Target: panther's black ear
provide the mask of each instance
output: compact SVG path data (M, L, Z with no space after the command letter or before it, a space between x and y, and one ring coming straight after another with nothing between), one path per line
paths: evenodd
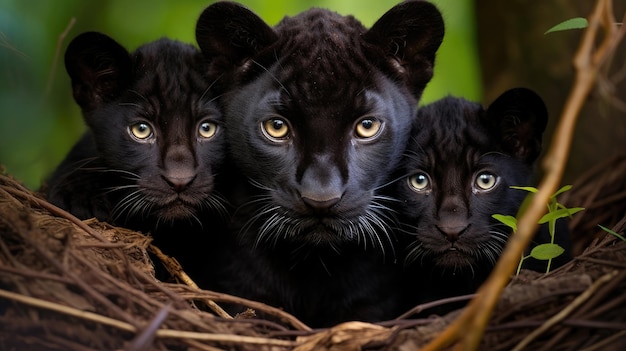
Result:
M203 11L198 20L196 27L196 40L204 55L216 65L220 66L224 70L240 67L253 56L277 41L278 37L271 27L250 10L234 2L220 1L209 6Z
M536 160L542 150L542 135L547 125L548 115L547 109L541 97L532 90L524 88L514 88L503 93L489 106L486 112L486 119L492 134L498 137L503 151L530 164Z
M104 34L96 32L86 32L79 35L70 42L65 54L65 67L71 79L74 99L84 111L90 111L113 99L130 83L132 66L130 56L127 50L111 38Z
M433 4L424 1L414 0L400 3L389 10L361 37L371 47L377 48L386 61L386 65L391 69L390 74L401 77L418 98L432 77L436 52L442 42L444 34L444 24L441 14Z

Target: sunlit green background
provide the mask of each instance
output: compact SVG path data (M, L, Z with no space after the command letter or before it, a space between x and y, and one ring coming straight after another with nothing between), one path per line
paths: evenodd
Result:
M71 39L81 32L94 30L106 33L131 50L144 43L164 36L195 44L194 32L196 20L203 9L213 2L198 0L158 1L150 0L119 0L97 1L73 0L0 0L0 162L8 172L32 188L37 188L46 175L57 165L85 128L78 108L72 99L70 85L63 64L64 50ZM462 96L479 101L481 96L472 0L435 0L446 21L446 36L438 54L434 78L425 91L422 102L427 102L449 94ZM294 15L311 7L327 8L342 14L353 14L369 27L387 10L399 2L394 0L365 1L361 0L246 0L240 1L273 25L285 15ZM72 20L76 19L65 39L59 39Z

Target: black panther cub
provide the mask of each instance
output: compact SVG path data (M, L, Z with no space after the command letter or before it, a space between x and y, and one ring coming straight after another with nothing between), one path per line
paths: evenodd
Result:
M421 1L407 1L392 8L368 30L352 16L344 17L326 10L312 9L293 17L286 17L273 29L252 12L235 3L219 2L208 7L201 15L196 30L199 47L212 59L212 70L227 72L229 92L224 97L226 128L230 154L247 180L241 199L232 201L242 206L234 216L239 235L233 246L238 259L232 261L215 288L282 307L311 325L324 326L351 319L376 320L393 317L397 312L390 287L393 276L392 223L386 198L379 192L401 157L421 93L432 76L435 55L444 34L443 20L435 5Z
M512 186L526 186L530 184L534 163L541 151L542 136L548 117L546 108L541 98L530 89L516 88L505 92L485 110L481 105L458 98L448 97L421 108L416 119L400 173L406 175L397 182L395 197L402 202L398 211L404 226L400 241L407 271L406 281L411 285L409 303L413 305L430 300L471 293L485 280L495 264L510 234L510 230L491 217L495 213L515 216L527 192L510 188ZM569 250L568 231L563 226L557 234L557 243ZM535 238L535 243L547 243L551 239L546 230L540 230ZM554 261L553 267L561 265L569 259L569 251ZM539 270L543 264L536 260L531 266Z
M142 46L130 53L113 39L102 33L86 32L78 36L69 44L65 56L65 65L71 80L75 100L81 108L88 130L50 177L44 189L49 201L83 219L94 217L118 225L155 234L158 229L169 231L174 224L178 241L187 227L199 227L202 222L214 224L211 218L220 218L226 215L224 200L217 194L215 177L224 158L225 141L223 137L222 117L210 88L212 81L207 75L205 57L193 46L164 38Z

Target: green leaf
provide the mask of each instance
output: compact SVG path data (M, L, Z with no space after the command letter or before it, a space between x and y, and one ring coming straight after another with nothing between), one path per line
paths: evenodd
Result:
M533 193L537 193L538 191L538 189L534 187L530 187L516 186L511 186L509 187L513 189L524 190Z
M554 237L556 229L556 219L554 220L549 220L548 223L549 234L551 238L551 242L553 243L554 241Z
M551 212L550 212L541 217L541 219L537 222L540 224L546 223L552 220L555 220L561 218L570 217L574 214L580 211L584 210L584 208L563 208L565 209L561 209Z
M578 18L573 18L560 23L554 26L545 32L544 35L550 33L560 31L575 29L580 29L588 27L588 22L585 18L577 17Z
M561 204L557 202L556 204L556 208L559 209L567 209L567 207L562 204Z
M562 193L563 193L570 190L572 187L572 185L565 185L555 192L551 197L551 198L555 198Z
M541 244L533 248L530 253L530 256L536 259L541 260L547 260L555 258L561 255L565 250L560 246L556 244L547 243L545 244Z
M601 225L598 225L601 229L612 235L613 235L626 242L626 237L625 237L610 229Z
M495 214L491 216L497 220L509 227L513 229L514 232L517 231L517 220L515 217L507 215Z

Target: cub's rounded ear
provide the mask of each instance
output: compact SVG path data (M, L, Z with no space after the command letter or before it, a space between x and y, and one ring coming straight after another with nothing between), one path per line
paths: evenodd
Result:
M131 59L127 50L111 38L104 34L96 32L86 32L79 35L70 42L65 54L65 67L71 79L74 99L83 110L88 111L92 110L104 103L112 100L128 85L131 79Z
M249 59L278 40L278 36L271 27L266 24L261 18L248 9L234 2L220 1L209 6L203 11L198 20L196 27L196 40L204 56L222 69L227 70L241 66Z
M400 3L389 10L363 35L363 40L381 52L390 71L388 74L401 77L416 96L420 97L423 90L432 77L434 66L435 55L444 37L444 22L439 10L432 4L424 1L414 0Z
M502 93L488 108L486 114L487 122L493 135L499 138L503 151L530 164L534 162L540 154L542 146L542 135L547 125L548 115L547 109L541 97L532 90L525 88L515 88Z

